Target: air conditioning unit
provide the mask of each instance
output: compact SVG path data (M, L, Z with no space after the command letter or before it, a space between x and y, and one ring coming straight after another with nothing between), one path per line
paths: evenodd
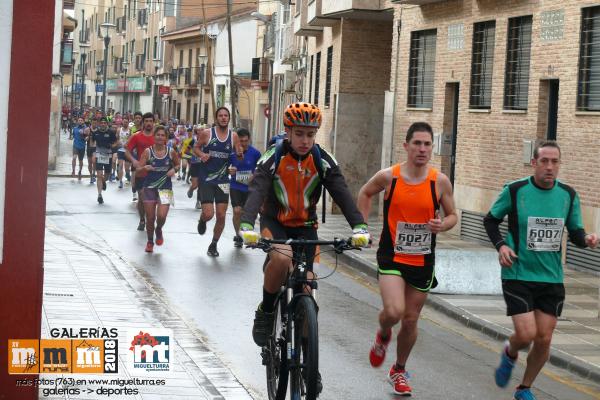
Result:
M287 70L284 75L284 79L283 86L284 92L295 92L296 78L296 71L292 70Z

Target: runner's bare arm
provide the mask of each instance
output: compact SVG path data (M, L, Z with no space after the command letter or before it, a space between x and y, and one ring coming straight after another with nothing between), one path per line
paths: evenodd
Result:
M458 220L454 202L452 185L448 177L441 172L438 176L438 187L440 195L440 204L444 212L444 217L441 226L441 231L443 232L452 229L456 224Z
M239 142L239 138L236 132L232 132L232 145L239 160L243 159L243 150Z
M379 171L360 189L357 200L357 206L365 221L367 222L371 207L372 199L374 196L388 188L392 181L392 175L391 168L387 168Z
M141 171L142 170L150 171L154 168L150 165L146 165L150 157L150 148L148 148L143 151L141 156L139 160L139 167L135 167L138 168L136 169Z
M205 162L209 159L209 155L201 151L201 147L207 145L210 139L210 129L206 129L201 131L194 145L193 151L194 155L195 155Z

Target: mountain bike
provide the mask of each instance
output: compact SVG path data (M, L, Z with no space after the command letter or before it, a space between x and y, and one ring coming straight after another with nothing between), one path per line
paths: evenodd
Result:
M330 241L320 240L290 239L284 240L260 239L257 244L248 247L261 249L266 252L277 251L271 246L278 243L292 246L292 269L277 296L275 304L275 316L272 332L261 352L262 361L266 368L268 396L270 400L285 400L288 393L291 400L315 400L322 389L319 374L318 328L316 295L318 286L317 280L325 278L336 272L322 278L309 278L307 274L312 260L307 260L306 248L312 246L332 246L335 253L339 254L347 250L361 250L350 244L350 239L336 239Z

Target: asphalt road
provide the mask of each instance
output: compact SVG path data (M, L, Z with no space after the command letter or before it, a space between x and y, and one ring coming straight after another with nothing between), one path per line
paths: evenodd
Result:
M199 328L208 344L257 399L266 399L265 379L258 346L254 345L250 334L254 310L261 298L263 252L255 250L233 248L231 217L228 213L226 230L219 245L220 257L215 259L206 256L206 249L211 239L213 223L209 221L207 233L202 237L196 233L196 224L199 212L185 195L186 186L175 181L176 207L171 209L164 231L165 243L152 254L145 254L146 233L135 231L138 220L128 185L120 191L115 183L110 183L104 195L105 205L97 205L95 186L68 178L48 178L47 224L69 232L92 244L97 241L105 242L147 278L162 294L166 302ZM394 359L391 353L381 369L372 369L368 362L368 351L374 336L380 299L374 282L341 264L334 274L320 283L319 293L320 365L324 386L320 399L390 399L395 397L386 381L387 371ZM422 399L512 399L512 389L498 389L493 382L493 370L498 360L500 344L426 307L420 325L419 339L407 366L412 375L413 396ZM553 367L546 367L536 383L534 391L539 399L600 399L600 386ZM328 275L334 263L334 258L325 255L318 270L320 276ZM522 366L518 366L515 375L522 376ZM510 388L520 383L515 378Z

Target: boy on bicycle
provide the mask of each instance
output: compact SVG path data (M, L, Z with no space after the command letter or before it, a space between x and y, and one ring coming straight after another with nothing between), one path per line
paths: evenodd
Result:
M272 239L302 238L308 240L317 240L317 222L316 206L320 198L322 185L326 188L343 213L353 230L352 244L356 246L367 246L370 238L363 216L357 208L336 160L330 154L315 143L316 134L321 124L322 116L318 107L308 103L296 103L289 106L284 114L284 125L289 128L290 133L286 139L268 149L258 161L253 180L249 183L249 195L242 213L239 233L245 244L255 244L261 236ZM256 311L252 332L255 343L259 346L265 346L274 321L274 306L277 295L292 266L291 256L293 251L289 245L273 245L264 273L263 299ZM254 231L254 223L259 211L261 215L260 222L260 235ZM315 248L307 249L307 259L311 262L315 252Z

